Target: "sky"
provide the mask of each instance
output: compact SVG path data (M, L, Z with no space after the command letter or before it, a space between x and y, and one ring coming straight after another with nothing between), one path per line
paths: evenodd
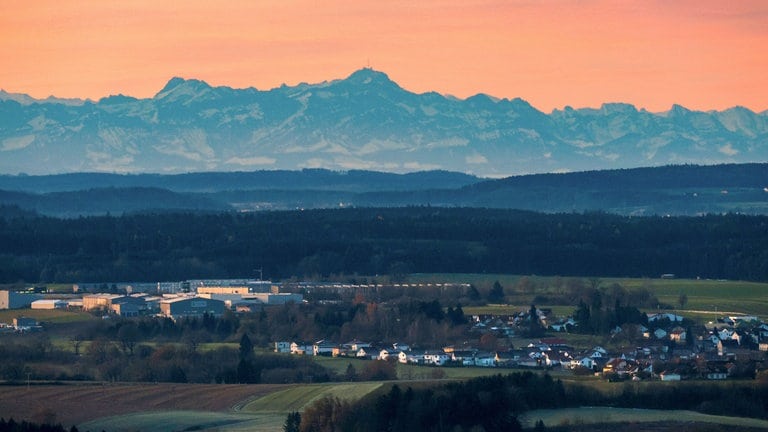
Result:
M406 90L418 93L431 91L463 98L482 92L500 98L522 98L544 112L565 107L597 107L608 102L626 102L653 112L667 111L674 103L698 110L720 110L739 105L759 112L768 109L768 0L674 0L611 1L603 0L235 0L216 2L196 0L36 0L32 1L0 0L0 89L29 96L97 99L117 93L142 98L152 97L174 76L204 80L212 85L267 90L284 84L313 83L344 78L364 66L384 72Z

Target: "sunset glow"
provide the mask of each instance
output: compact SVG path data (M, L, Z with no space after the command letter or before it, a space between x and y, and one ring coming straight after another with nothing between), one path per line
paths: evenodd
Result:
M698 110L723 109L739 105L758 111L768 110L768 1L698 1L510 0L340 1L229 1L225 2L132 0L117 2L83 0L15 2L0 0L0 89L42 98L50 95L96 99L118 93L138 97L152 97L173 76L202 79L211 84L262 89L343 78L365 65L384 72L407 90L419 93L431 90L464 98L480 92L503 98L521 97L545 113L564 106L597 107L606 102L626 102L658 113L677 103Z

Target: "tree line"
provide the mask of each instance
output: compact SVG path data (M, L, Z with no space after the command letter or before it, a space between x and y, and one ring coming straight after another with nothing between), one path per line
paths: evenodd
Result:
M225 213L166 213L60 219L26 215L6 208L0 218L0 283L52 283L142 281L172 281L189 279L247 277L253 274L254 265L265 269L268 278L308 278L344 274L391 275L398 278L409 273L491 273L583 276L656 277L667 272L686 277L765 281L768 277L768 217L732 214L695 217L626 217L602 213L546 214L512 210L412 207L263 212L247 214Z
M356 402L350 402L332 397L326 397L317 401L300 413L288 414L283 431L290 432L404 431L408 430L431 431L522 431L520 418L532 410L587 406L599 406L675 410L693 410L709 414L761 418L768 418L768 389L765 385L750 383L729 386L702 382L671 386L655 383L645 385L626 383L617 393L614 389L603 391L594 386L573 382L565 383L548 375L525 372L476 378L467 381L436 385L408 386L403 390L399 384L393 384L381 392L370 395ZM547 428L542 421L536 421L537 431Z

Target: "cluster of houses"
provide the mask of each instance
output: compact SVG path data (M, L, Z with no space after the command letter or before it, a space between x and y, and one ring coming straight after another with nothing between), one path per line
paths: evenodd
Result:
M312 343L288 342L274 342L274 352L302 355L323 355L337 357L351 357L368 360L376 360L395 361L405 364L440 366L453 365L466 366L493 367L497 366L497 354L473 349L459 350L449 347L438 350L421 350L413 349L407 344L395 343L387 347L381 348L369 343L356 340L341 344L323 340Z
M768 366L765 352L752 350L722 351L722 341L716 345L707 339L699 340L699 346L692 348L679 348L658 342L612 352L598 345L586 350L574 350L563 338L542 338L520 348L493 352L472 348L445 347L438 350L416 350L405 344L395 344L382 348L369 343L356 340L340 344L323 340L312 343L288 342L274 342L274 352L301 355L321 355L337 357L353 357L359 359L396 361L403 364L439 366L558 369L577 373L602 375L610 379L627 380L659 379L663 381L671 381L694 378L716 380L743 376L745 363L748 367L747 373Z
M611 351L599 346L584 350L577 350L570 346L564 338L554 337L538 339L523 347L497 351L489 351L473 348L444 347L438 350L420 350L401 343L385 346L355 340L341 344L323 340L312 343L290 342L275 342L275 351L303 355L322 355L374 360L389 360L407 364L438 366L458 366L559 369L576 373L603 375L607 378L640 380L653 378L668 381L694 378L715 380L754 375L755 371L768 366L768 326L755 317L738 316L722 318L718 324L708 328L701 328L697 334L688 334L690 327L684 328L684 317L670 313L648 314L648 326L637 326L636 330L643 336L638 346ZM472 316L472 330L482 333L491 332L500 336L511 336L530 320L526 311L519 314L504 316ZM546 326L546 310L537 311L539 322ZM617 328L612 333L616 335L624 330ZM550 330L556 330L552 324Z

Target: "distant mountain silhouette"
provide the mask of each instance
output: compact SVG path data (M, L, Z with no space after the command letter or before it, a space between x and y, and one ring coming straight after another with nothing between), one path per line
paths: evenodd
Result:
M599 108L567 109L543 113L521 99L498 99L482 94L462 100L433 93L415 94L402 88L385 74L368 68L356 71L345 79L264 90L213 87L197 79L172 78L153 98L139 99L123 95L110 96L96 102L54 99L36 100L25 95L0 92L0 173L48 174L69 172L174 173L209 171L296 170L306 168L400 172L439 170L470 173L485 177L503 177L520 173L560 172L687 164L768 162L768 114L737 107L722 111L698 112L676 105L665 113L651 113L626 104L606 104Z

